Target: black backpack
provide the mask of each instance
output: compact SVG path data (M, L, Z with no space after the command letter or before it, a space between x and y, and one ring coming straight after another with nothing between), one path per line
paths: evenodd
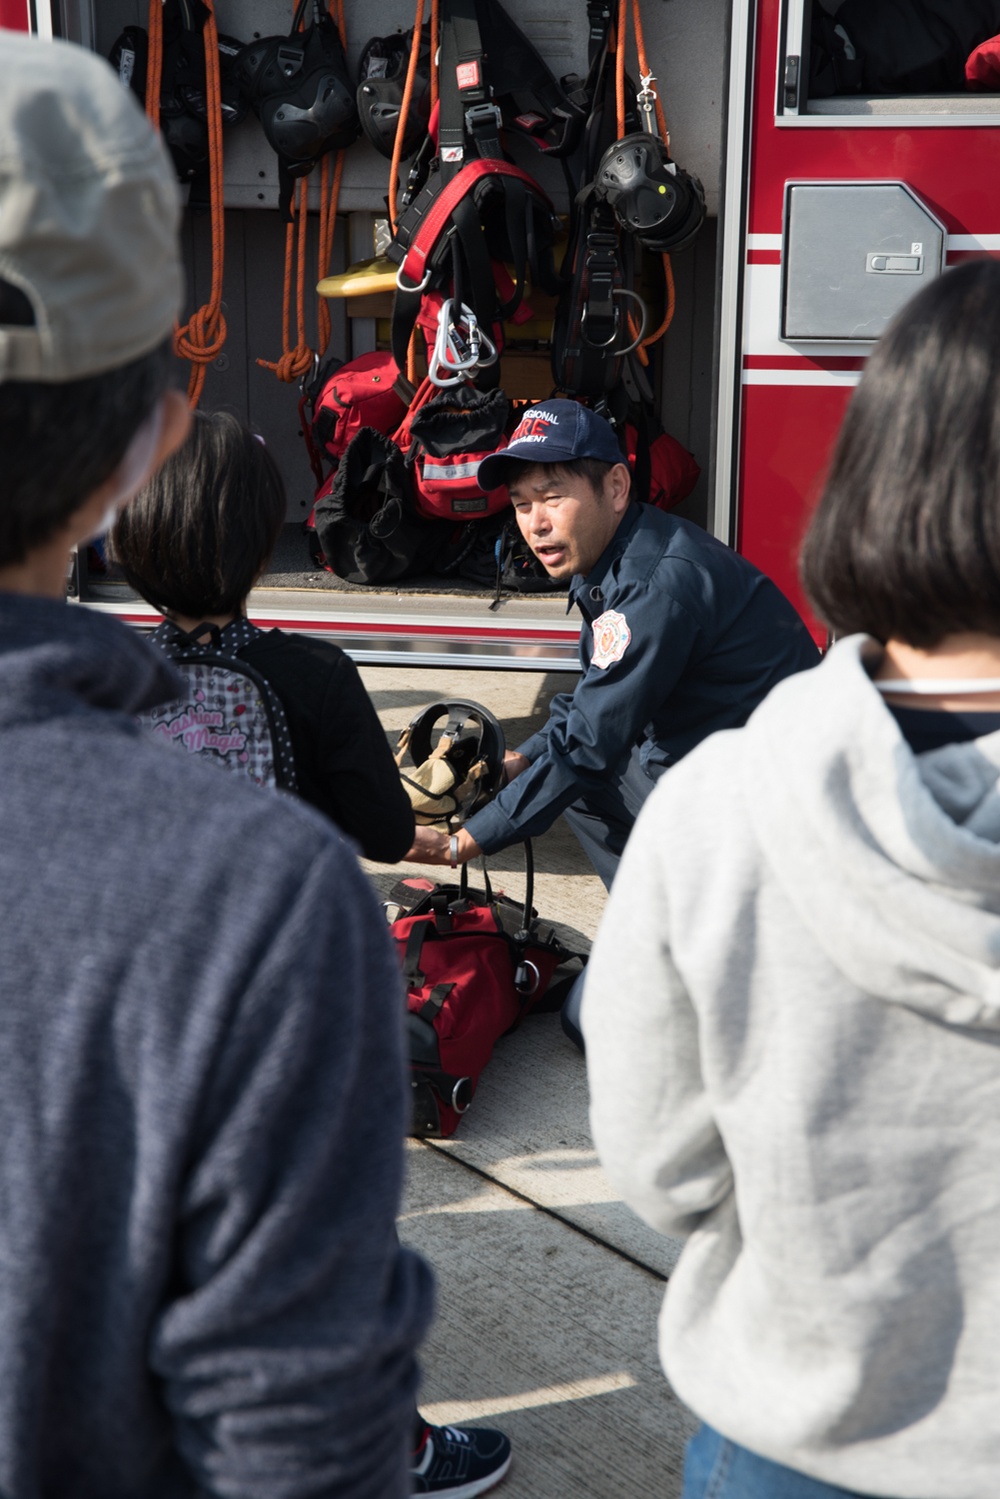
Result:
M350 583L371 584L390 582L432 571L447 548L452 529L448 523L429 521L416 514L412 493L412 477L403 455L391 437L373 428L363 428L348 445L337 469L318 491L313 516L317 541L328 568Z

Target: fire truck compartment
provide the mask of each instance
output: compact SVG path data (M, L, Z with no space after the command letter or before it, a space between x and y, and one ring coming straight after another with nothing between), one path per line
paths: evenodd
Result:
M921 286L941 273L944 261L945 229L911 189L902 183L842 182L838 183L789 183L785 194L781 338L788 340L829 340L870 343L880 336L891 317Z

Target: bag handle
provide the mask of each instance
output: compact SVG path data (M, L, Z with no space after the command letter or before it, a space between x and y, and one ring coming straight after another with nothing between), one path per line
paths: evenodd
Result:
M414 921L407 938L403 961L403 971L408 987L421 987L425 981L425 975L420 971L419 962L423 944L429 923L423 919Z

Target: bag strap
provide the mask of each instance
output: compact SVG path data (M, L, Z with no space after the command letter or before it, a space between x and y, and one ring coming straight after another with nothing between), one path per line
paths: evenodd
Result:
M557 81L540 53L498 0L479 0L479 13L493 89L504 105L504 125L524 137L542 154L564 159L575 151L587 110L581 99L578 78ZM525 97L535 105L537 109L515 114Z
M451 992L455 987L455 983L441 983L433 987L430 995L417 1013L421 1018L433 1023Z
M404 292L422 291L429 279L428 264L452 217L455 206L481 179L501 177L519 181L552 213L552 205L548 196L534 179L520 167L501 159L478 159L468 163L447 182L436 174L400 218L392 258L400 260L396 285Z
M403 973L408 987L420 988L425 981L425 976L420 970L419 964L422 948L430 923L422 918L414 921L407 938L403 961Z
M299 786L285 710L273 687L253 665L241 658L240 653L247 645L262 637L264 632L245 618L240 621L245 638L230 654L222 637L224 628L206 621L187 633L166 619L150 637L179 666L203 662L242 675L252 683L262 701L275 758L276 782L279 788L295 792ZM205 645L200 639L208 631L211 644Z
M481 159L497 160L501 157L499 134L500 115L486 77L485 59L475 0L442 0L441 13L439 97L440 101L438 145L442 179L446 183L459 173L469 148Z
M593 94L593 86L596 81L596 74L602 65L604 56L607 51L609 35L613 17L613 9L611 0L588 0L586 7L589 26L588 39L588 62L589 74L588 78L589 92Z

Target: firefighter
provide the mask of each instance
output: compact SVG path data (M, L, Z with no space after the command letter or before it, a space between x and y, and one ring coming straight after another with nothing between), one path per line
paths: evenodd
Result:
M741 726L776 682L819 661L819 654L800 616L773 583L748 562L695 524L640 503L610 423L575 401L554 398L529 409L506 448L484 459L477 474L481 489L507 485L520 532L551 578L569 583L569 596L583 617L580 644L581 676L573 692L556 696L543 729L505 757L506 784L494 800L453 835L419 827L408 858L423 863L458 864L546 831L563 812L601 879L609 888L638 811L660 775L714 731Z

